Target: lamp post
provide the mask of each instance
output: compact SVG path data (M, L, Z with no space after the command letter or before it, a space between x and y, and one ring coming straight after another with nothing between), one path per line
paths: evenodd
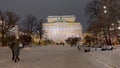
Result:
M118 35L120 38L120 26L118 26Z
M118 34L117 35L119 43L120 43L120 21L118 21L118 28L117 26L118 33L117 31Z
M37 31L37 32L39 36L39 45L40 43L40 31Z
M103 8L105 16L105 22L107 23L108 22L107 20L108 14L107 16L108 11L107 10L107 6L105 5L104 4ZM108 30L109 28L108 32L108 36L107 34L108 38L107 45L111 45L111 36L110 38L111 34L110 31L111 31L109 27Z
M110 32L109 28L106 29L108 29L108 33L107 35L104 29L103 31L105 35L106 43L108 46L110 43ZM103 15L104 19L104 23L107 23L107 6L105 5L103 5L103 11L104 17Z
M103 6L104 12L106 15L107 11L107 9L106 11L107 7L108 6Z

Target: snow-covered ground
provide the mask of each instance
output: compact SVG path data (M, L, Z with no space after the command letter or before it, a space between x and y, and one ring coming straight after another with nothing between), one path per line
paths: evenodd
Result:
M86 53L82 51L78 51L77 47L63 46L33 46L31 47L27 47L21 50L20 57L20 62L16 63L14 63L11 59L11 50L7 47L0 48L0 68L111 68L113 67L106 63L105 63L97 58L97 59L95 58L99 56L101 58L105 57L109 55L109 57L107 58L112 58L112 60L107 59L105 60L112 62L110 63L115 63L117 66L117 62L120 62L119 60L120 60L120 59L116 59L119 58L118 52L116 50L114 51L102 52L97 51ZM111 56L115 55L114 56L118 57L116 58L115 58ZM111 55L111 53L114 53L114 54ZM115 53L116 53L117 52L117 56L116 55ZM106 54L105 55L105 56L102 55ZM96 57L93 56L96 55ZM106 55L107 53L108 55ZM118 64L119 66L119 63Z
M88 54L93 57L94 57L102 62L103 62L109 65L114 68L120 68L120 49L118 48L117 48L113 50L101 51L94 51L86 53ZM120 47L120 46L116 46L119 47Z

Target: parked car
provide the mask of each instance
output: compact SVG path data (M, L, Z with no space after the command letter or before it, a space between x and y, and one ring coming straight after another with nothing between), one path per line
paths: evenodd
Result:
M113 50L113 46L107 46L107 50Z
M103 51L108 50L113 50L113 46L103 46L101 50Z

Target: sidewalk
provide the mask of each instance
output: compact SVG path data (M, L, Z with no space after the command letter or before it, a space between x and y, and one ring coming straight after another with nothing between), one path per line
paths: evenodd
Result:
M114 68L120 68L120 49L114 49L116 50L106 51L98 51L88 52L89 55L107 64Z

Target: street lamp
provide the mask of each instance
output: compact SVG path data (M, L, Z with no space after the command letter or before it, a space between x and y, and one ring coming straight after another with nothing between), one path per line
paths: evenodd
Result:
M39 31L36 32L39 34Z
M105 15L107 12L107 10L104 10Z
M120 40L120 21L118 21L119 26L118 27L118 33L117 31L118 35L118 39Z
M118 24L120 24L120 21L118 21Z
M120 30L120 21L118 21L119 27L118 25L118 30Z
M103 6L104 11L105 15L107 12L106 7L107 9L107 6Z
M105 9L108 7L104 6L102 7Z
M120 26L119 25L118 30L120 30Z
M112 26L114 26L114 23L112 23Z

